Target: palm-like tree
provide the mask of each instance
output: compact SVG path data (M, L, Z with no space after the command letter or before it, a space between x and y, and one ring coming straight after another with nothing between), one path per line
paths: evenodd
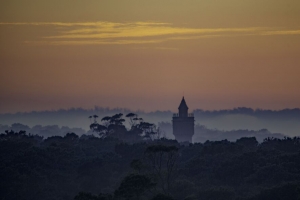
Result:
M90 123L92 123L92 120L93 116L89 116L88 118L90 119Z
M95 124L97 121L95 120L99 117L97 115L93 115L94 120Z

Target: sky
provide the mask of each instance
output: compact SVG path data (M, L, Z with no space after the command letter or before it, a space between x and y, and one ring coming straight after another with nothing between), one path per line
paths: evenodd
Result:
M76 107L91 108L95 106L108 107L119 107L145 111L166 110L176 111L183 95L190 109L206 109L210 110L231 108L243 106L254 108L271 109L300 108L300 0L142 0L25 0L0 0L0 113L24 112Z

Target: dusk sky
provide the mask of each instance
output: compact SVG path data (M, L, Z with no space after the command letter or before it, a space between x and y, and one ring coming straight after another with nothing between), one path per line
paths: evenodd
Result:
M176 111L183 94L190 109L224 109L242 106L254 108L273 109L300 108L300 0L294 0L83 0L10 0L0 2L0 113L46 110L75 107L92 108L96 105L103 107L118 107L148 111L163 110Z

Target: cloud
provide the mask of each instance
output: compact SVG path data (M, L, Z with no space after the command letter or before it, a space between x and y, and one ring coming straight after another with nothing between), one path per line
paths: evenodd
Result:
M26 41L26 43L31 44L56 45L106 45L110 44L114 45L139 44L161 43L170 40L193 40L218 37L231 37L255 35L261 36L280 35L296 35L300 34L300 30L270 30L270 28L260 27L230 28L197 28L177 27L170 23L152 22L136 22L132 23L128 22L122 23L100 21L98 22L77 22L73 23L57 22L41 22L19 23L0 23L0 25L40 26L66 27L63 29L57 29L52 36L42 36L33 41Z
M205 35L203 34L223 33L230 32L234 33L241 32L239 33L248 32L253 32L258 30L261 28L228 28L208 29L186 28L179 27L165 26L157 25L153 24L149 25L129 24L123 24L120 26L104 26L85 28L80 28L64 32L60 35L47 37L45 38L52 39L89 39L120 38L126 38L149 37L157 36L176 35L186 35L184 36L199 34Z
M101 40L83 40L79 41L73 40L53 41L48 41L42 40L44 41L26 41L24 42L28 44L45 45L101 45L116 44L120 45L129 44L142 44L159 43L163 41L161 40L119 40L113 41L107 40L109 41Z
M263 35L300 35L300 30L279 30L275 31L266 31L261 34Z

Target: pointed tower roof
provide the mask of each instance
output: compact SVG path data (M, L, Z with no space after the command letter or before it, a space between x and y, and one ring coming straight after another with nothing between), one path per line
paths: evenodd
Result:
M182 110L180 109L188 109L188 107L185 101L184 97L183 97L181 102L178 108L178 109Z

